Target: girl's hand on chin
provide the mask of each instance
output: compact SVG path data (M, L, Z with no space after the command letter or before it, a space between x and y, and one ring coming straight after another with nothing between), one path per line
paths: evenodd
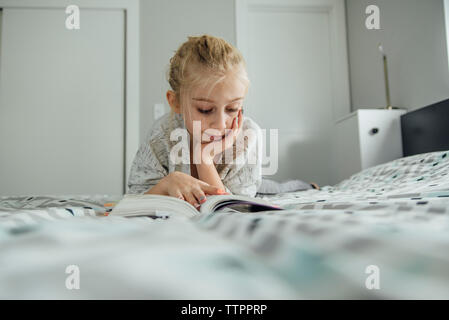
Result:
M213 160L216 155L221 153L233 146L239 133L240 133L243 120L242 109L240 109L236 118L234 118L231 129L226 129L227 136L223 139L218 140L216 141L212 140L211 142L201 144L201 161L207 164L212 164ZM217 151L214 150L217 149Z

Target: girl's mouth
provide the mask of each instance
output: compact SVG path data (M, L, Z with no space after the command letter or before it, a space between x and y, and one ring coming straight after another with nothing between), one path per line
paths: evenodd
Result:
M204 143L208 143L214 141L218 141L223 139L228 136L231 132L233 130L225 130L227 131L224 135L220 136L212 135L205 134L206 138L207 139L202 142Z

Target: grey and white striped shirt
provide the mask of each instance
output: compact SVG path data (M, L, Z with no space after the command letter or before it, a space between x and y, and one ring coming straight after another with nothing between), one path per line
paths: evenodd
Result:
M152 129L148 131L145 140L141 145L133 161L128 182L129 189L127 193L136 194L143 194L171 172L178 171L191 175L190 166L190 134L185 128L183 116L179 114L166 114L156 121ZM223 160L223 153L217 156L218 160L215 166L227 192L254 197L262 182L261 143L261 128L252 120L244 115L241 130L237 139L242 138L244 142L242 148L237 148L235 142L232 149L226 150L224 159L232 159L229 164L219 162ZM169 155L176 144L179 155L180 140L175 138L170 139L172 131L180 127L186 134L187 143L184 147L182 157L183 161L176 161ZM258 134L254 135L244 134L247 129ZM225 155L231 151L230 155Z

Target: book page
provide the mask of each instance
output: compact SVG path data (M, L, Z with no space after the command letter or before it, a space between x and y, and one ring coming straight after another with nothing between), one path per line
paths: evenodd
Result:
M259 198L254 198L245 196L237 195L211 195L213 196L208 196L206 202L201 205L200 211L203 213L208 213L220 210L226 207L239 212L253 212L273 210L283 210L282 208L267 201Z
M199 211L186 201L169 196L144 194L145 195L126 194L123 198L114 208L109 215L124 216L145 216L154 215L158 212L170 213L173 215L177 215L191 217L199 214Z

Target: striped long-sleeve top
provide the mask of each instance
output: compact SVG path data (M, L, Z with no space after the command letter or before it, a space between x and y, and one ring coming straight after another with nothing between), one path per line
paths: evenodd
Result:
M174 171L179 171L191 175L190 164L190 135L185 126L183 116L175 113L169 113L159 118L148 132L145 139L140 146L133 161L128 182L129 189L127 193L136 194L143 194L158 183L162 178ZM245 116L242 122L242 128L233 146L224 152L217 155L214 162L218 173L227 191L233 194L244 195L254 197L262 182L261 144L262 136L260 127L251 119Z

